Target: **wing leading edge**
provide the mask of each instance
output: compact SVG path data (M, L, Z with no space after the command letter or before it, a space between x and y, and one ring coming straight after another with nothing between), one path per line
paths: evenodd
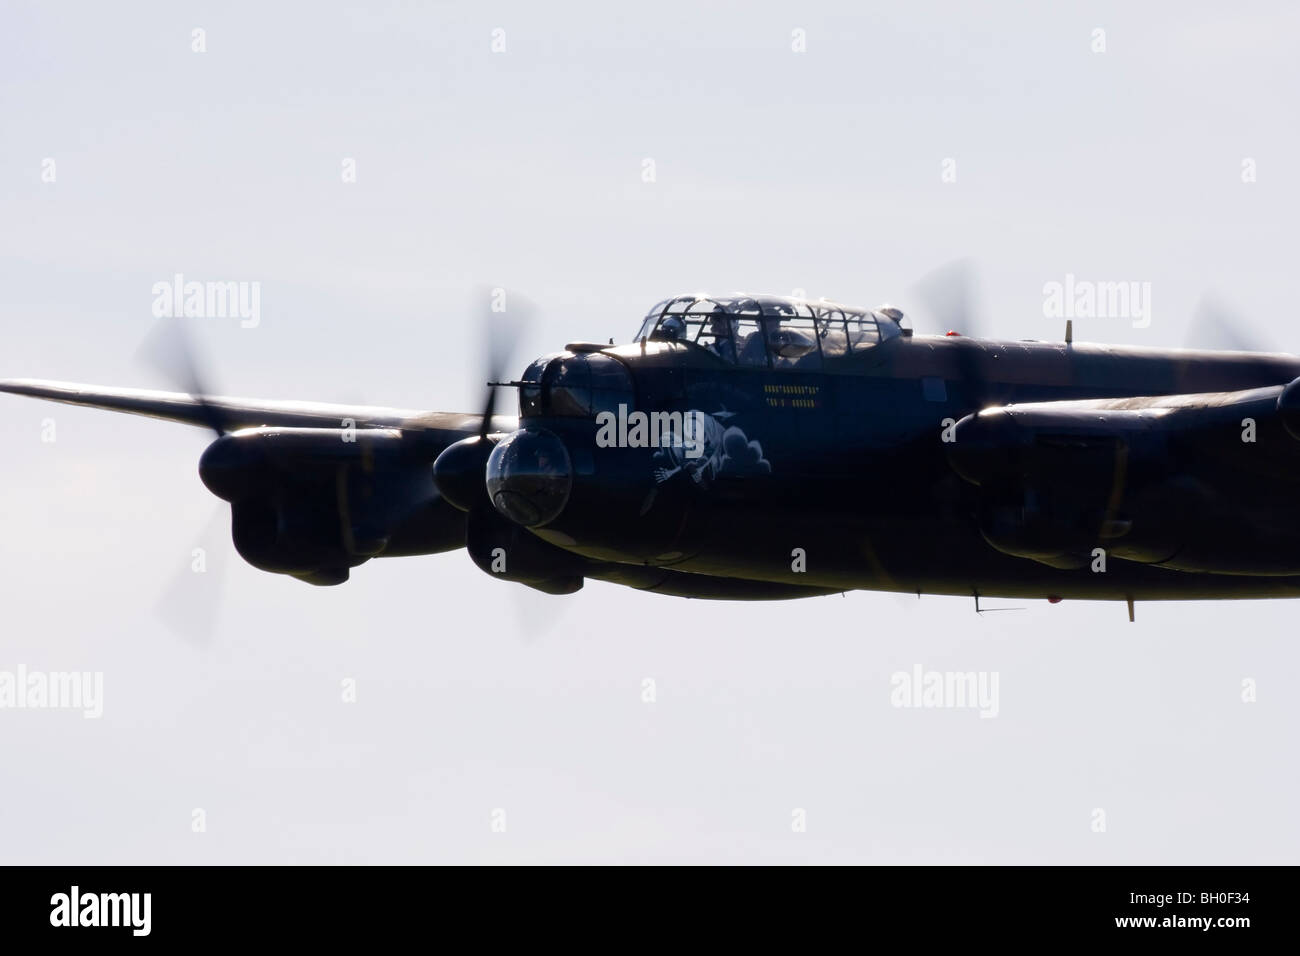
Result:
M261 427L339 427L348 419L359 428L399 428L405 430L428 430L472 434L477 432L480 417L471 414L431 412L397 408L212 396L201 401L185 393L30 379L0 379L0 392L69 404L140 415L201 427L208 427L214 409L230 429ZM513 418L498 416L493 419L493 430L511 430L517 426Z

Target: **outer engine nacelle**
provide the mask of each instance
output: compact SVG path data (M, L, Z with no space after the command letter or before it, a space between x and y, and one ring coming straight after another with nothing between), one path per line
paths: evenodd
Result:
M427 449L414 447L398 430L260 428L240 431L219 438L204 452L199 465L200 477L211 491L232 504L232 539L241 556L258 569L292 575L314 584L338 584L348 579L348 569L381 554L435 553L460 547L464 541L464 516L443 501L434 486Z

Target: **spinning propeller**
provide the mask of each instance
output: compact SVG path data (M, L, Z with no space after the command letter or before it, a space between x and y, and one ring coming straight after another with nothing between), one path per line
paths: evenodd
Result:
M978 340L981 336L981 311L977 306L978 297L975 266L972 259L964 258L949 262L926 274L912 286L924 309L946 329L949 336L970 341L957 341L955 352L958 376L963 394L982 407L996 401L990 395L992 385L988 377L988 363L997 359L997 353L986 349Z
M196 540L197 546L179 554L180 565L154 603L154 613L171 632L194 644L204 647L211 642L220 610L229 544L225 531L229 523L224 503L218 503L212 510ZM188 395L199 409L204 422L220 439L231 430L221 409L211 403L208 381L182 318L161 318L143 340L136 353L136 358L160 374L170 387Z
M205 424L221 438L230 430L222 410L210 402L211 391L205 386L208 379L181 318L162 318L145 338L137 351L137 357L158 372L175 390L187 394L197 406Z

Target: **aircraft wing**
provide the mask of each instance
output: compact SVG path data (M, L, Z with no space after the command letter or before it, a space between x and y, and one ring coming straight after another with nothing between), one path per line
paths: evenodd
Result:
M232 536L236 550L255 568L289 575L317 586L346 582L351 568L377 556L436 553L466 546L466 516L442 498L431 466L448 446L479 434L483 414L436 412L370 406L238 398L40 380L0 379L0 392L172 421L220 432L199 461L199 476L209 490L230 504ZM493 416L490 431L513 431L518 423L511 417ZM340 442L340 430L356 432Z
M15 394L51 401L140 415L202 427L209 427L215 411L228 430L266 426L270 427L339 428L347 418L358 428L400 428L404 430L443 431L466 435L477 433L479 416L471 414L429 412L407 409L340 404L208 396L201 401L186 393L115 387L32 379L0 379L0 392ZM513 430L516 426L515 419L497 415L493 420L493 430Z

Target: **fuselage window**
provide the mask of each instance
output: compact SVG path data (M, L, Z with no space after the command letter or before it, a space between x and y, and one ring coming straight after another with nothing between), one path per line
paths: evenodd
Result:
M585 356L575 356L550 363L543 377L543 392L547 399L545 414L567 417L585 417L590 414L591 402L590 371Z
M879 343L880 339L878 328L874 318L869 315L850 317L848 321L849 342L851 350L856 353L867 350Z
M836 310L828 310L821 315L818 320L818 331L822 353L825 358L834 358L844 356L848 351L848 336L844 314Z

